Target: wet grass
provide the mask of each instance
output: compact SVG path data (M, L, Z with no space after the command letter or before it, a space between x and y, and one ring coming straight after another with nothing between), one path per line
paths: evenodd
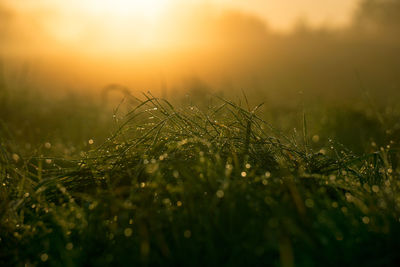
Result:
M300 130L293 132L281 131L268 122L261 106L240 105L215 96L207 108L191 105L174 105L146 93L124 116L115 111L114 122L96 119L97 110L76 107L68 122L61 120L63 113L50 112L59 123L54 135L25 144L13 128L21 119L3 116L0 158L0 265L99 266L107 265L222 266L317 266L358 265L371 266L394 265L399 261L400 207L400 188L398 162L398 141L395 115L377 118L359 111L331 111L319 126L320 135L316 135L305 113L300 123Z

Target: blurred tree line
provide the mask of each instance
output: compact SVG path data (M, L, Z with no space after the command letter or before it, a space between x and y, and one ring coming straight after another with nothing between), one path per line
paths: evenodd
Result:
M358 99L360 94L360 80L373 92L385 99L390 94L400 94L400 61L398 55L400 40L400 0L358 0L358 5L351 18L351 24L344 28L333 28L329 24L312 27L305 18L297 22L290 33L275 31L262 18L236 10L229 10L214 17L205 11L196 13L188 19L177 20L175 37L168 35L168 43L189 43L187 51L174 54L174 60L162 59L157 64L177 72L168 79L168 87L163 80L158 84L163 84L163 95L167 97L167 91L184 91L190 89L190 93L200 99L208 92L212 90L241 93L242 88L246 88L248 96L252 91L255 99L266 98L279 105L297 103L298 99L298 92L304 92L319 101L323 96L331 101L337 97L339 101ZM110 83L119 83L121 77L119 73L114 76L116 67L112 64L107 75L97 75L98 61L92 62L87 58L86 72L81 67L83 60L80 54L77 58L70 57L71 62L76 60L76 68L60 68L62 73L54 79L45 73L41 74L33 61L11 57L9 51L25 52L30 37L22 38L15 23L17 15L10 9L0 3L0 101L5 98L6 88L23 88L21 81L27 64L32 72L27 73L35 78L36 85L29 81L31 87L40 88L47 94L57 88L81 88L74 80L88 81L87 85L96 89ZM146 78L140 79L138 73L144 73L150 77L155 72L150 63L147 68L141 63L129 65L125 85L132 88L142 88L144 83L147 89L156 92L159 85L148 84ZM45 53L38 53L40 62L44 61ZM182 24L188 25L179 33ZM18 63L10 66L14 59ZM18 26L26 24L19 22Z
M400 0L362 0L353 18L353 24L355 28L362 34L367 34L381 37L385 36L386 38L393 39L399 39L397 34L400 34Z

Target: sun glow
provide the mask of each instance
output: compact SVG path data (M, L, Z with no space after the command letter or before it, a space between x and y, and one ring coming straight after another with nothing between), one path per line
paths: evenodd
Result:
M88 14L96 16L101 16L119 20L133 18L155 22L161 14L166 5L167 0L87 0L85 1L77 1L76 4L79 5L82 10Z
M25 52L25 43L29 41L31 50L40 51L46 42L47 46L44 52L53 52L61 54L73 51L85 54L96 55L109 55L114 58L118 52L124 58L130 55L146 52L192 49L196 47L203 47L221 36L218 32L219 19L227 12L229 13L231 9L250 14L256 14L260 20L266 19L271 22L271 26L283 27L284 22L289 25L299 10L309 10L312 21L322 14L322 6L311 0L245 0L130 0L19 0L0 0L8 5L21 20L12 22L14 29L8 31L18 38L24 34L25 41L20 41L21 49L13 44L8 46L12 50ZM336 3L348 0L325 0L333 6L344 6ZM39 49L34 49L33 42ZM346 12L334 12L340 14ZM348 1L354 3L356 0Z
M52 3L54 10L58 10L57 15L49 18L44 23L45 27L51 35L64 45L75 46L79 47L79 50L88 50L93 53L100 52L100 53L114 51L125 53L130 49L152 48L156 43L167 6L170 0L71 0L67 2L58 1Z

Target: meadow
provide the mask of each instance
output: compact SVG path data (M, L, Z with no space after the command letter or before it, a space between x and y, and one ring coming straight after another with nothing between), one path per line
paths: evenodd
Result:
M0 262L1 266L101 266L114 264L125 266L205 266L213 265L236 266L327 266L348 265L379 266L394 265L399 260L400 198L398 175L399 110L393 107L375 105L362 100L359 105L300 105L290 111L257 103L243 94L230 100L213 93L198 102L188 95L179 101L168 101L148 93L126 96L122 102L107 110L98 102L77 95L55 100L36 93L3 88L1 111Z

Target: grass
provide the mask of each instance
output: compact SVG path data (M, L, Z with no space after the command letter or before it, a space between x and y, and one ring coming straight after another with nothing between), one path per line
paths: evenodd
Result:
M54 112L59 106L47 104L51 114L41 117L25 105L10 117L3 106L0 164L0 265L98 266L108 265L179 266L317 266L358 265L371 266L394 265L399 261L400 235L400 190L398 162L398 142L395 112L378 118L364 110L331 110L319 126L320 135L310 134L315 132L305 112L297 132L281 131L271 125L262 106L251 107L246 99L244 107L216 96L207 108L194 105L176 104L145 94L124 116L115 110L114 121L99 119L98 108L88 105L76 106L70 115ZM29 137L16 134L21 127L25 133L35 127L19 123L26 116L39 119L30 123L51 127Z

